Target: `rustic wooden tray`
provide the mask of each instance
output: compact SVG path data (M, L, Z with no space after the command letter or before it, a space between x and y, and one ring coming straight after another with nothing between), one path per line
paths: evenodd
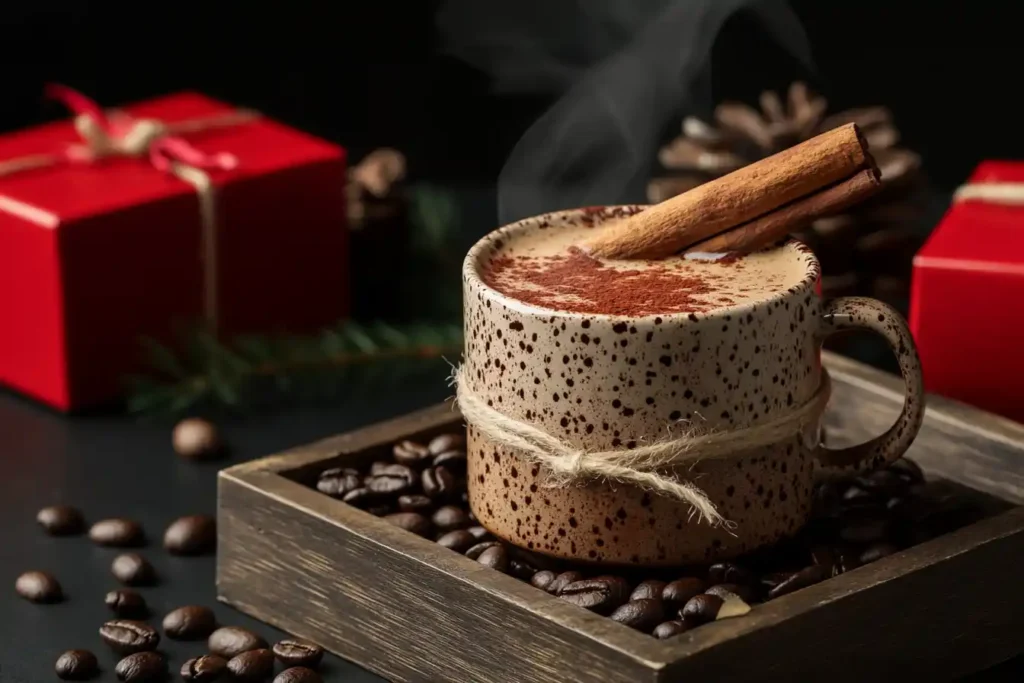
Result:
M754 608L747 616L711 623L664 642L584 610L307 487L324 467L379 458L398 439L429 437L458 425L459 416L447 404L222 471L219 480L219 545L217 580L220 599L259 619L322 644L325 648L393 680L510 681L518 682L591 681L777 680L782 681L945 680L990 666L1024 651L1024 587L1019 579L1024 556L1024 492L1024 426L939 398L931 398L924 427L910 454L932 478L947 479L992 497L1003 511L970 526ZM827 352L824 359L836 383L828 420L830 433L854 441L883 431L895 416L903 396L899 379Z

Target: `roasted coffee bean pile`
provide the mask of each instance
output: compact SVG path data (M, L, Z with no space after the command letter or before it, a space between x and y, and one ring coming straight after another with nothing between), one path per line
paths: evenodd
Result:
M213 610L201 605L186 605L172 610L161 619L163 637L175 640L205 640L208 653L185 661L178 671L182 680L195 683L215 681L258 682L271 681L276 659L281 669L273 683L319 683L322 679L316 671L324 651L314 643L288 637L271 646L261 636L239 626L218 626ZM168 660L158 650L162 637L160 630L145 621L152 616L143 596L131 587L107 592L104 601L115 617L99 626L99 638L114 655L113 670L120 681L134 682L165 681L168 675ZM202 515L191 515L172 521L163 535L164 551L176 555L199 555L212 552L216 544L216 523L212 518ZM118 518L98 521L89 529L88 536L97 545L115 548L135 548L145 545L146 535L141 525L131 519ZM140 552L126 552L113 557L111 575L126 586L150 586L160 581L151 562ZM55 603L65 599L58 578L44 571L26 571L15 580L15 590L22 598L37 603ZM59 655L54 666L56 676L64 680L89 680L101 671L100 659L90 650L74 649ZM71 536L85 531L84 517L78 510L65 506L52 506L39 511L37 521L45 532L55 536Z
M513 576L564 600L664 640L705 623L750 612L751 606L786 595L975 521L975 511L961 500L934 495L917 465L906 458L876 472L821 484L817 490L812 520L796 537L740 560L677 570L623 570L622 575L556 560L501 542L478 524L467 504L465 443L462 434L444 434L424 443L403 441L394 445L391 459L376 461L363 470L343 466L322 471L315 485L319 491L378 516L407 531L433 541L493 569Z

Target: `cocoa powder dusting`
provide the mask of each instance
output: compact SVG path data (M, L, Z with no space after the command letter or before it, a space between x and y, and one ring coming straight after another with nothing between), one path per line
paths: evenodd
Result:
M562 255L539 257L502 255L495 257L481 275L485 284L508 296L538 307L582 313L635 317L658 314L704 312L732 302L720 298L711 302L707 296L719 290L715 285L719 278L711 275L694 274L663 265L648 265L642 269L620 269L602 262L573 247Z

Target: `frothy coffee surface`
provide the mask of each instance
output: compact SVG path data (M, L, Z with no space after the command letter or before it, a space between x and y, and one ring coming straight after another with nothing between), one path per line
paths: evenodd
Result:
M698 313L760 301L800 284L807 274L802 259L794 259L791 251L805 248L793 241L780 248L742 256L727 255L711 261L706 257L676 257L654 261L616 261L593 258L574 247L592 233L592 226L565 222L541 222L534 227L504 236L479 271L485 284L506 296L537 307L554 311L634 317L659 314Z

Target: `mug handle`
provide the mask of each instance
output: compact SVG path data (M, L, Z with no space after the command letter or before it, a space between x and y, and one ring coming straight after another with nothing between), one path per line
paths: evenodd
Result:
M898 361L905 386L904 404L898 419L886 432L862 444L840 449L830 449L819 445L817 456L820 463L828 468L872 470L899 459L909 448L921 427L924 415L925 404L922 372L918 353L908 326L902 316L892 307L878 300L861 297L842 297L824 303L820 335L822 339L843 330L868 330L876 333L885 339Z

